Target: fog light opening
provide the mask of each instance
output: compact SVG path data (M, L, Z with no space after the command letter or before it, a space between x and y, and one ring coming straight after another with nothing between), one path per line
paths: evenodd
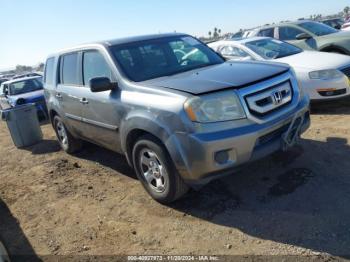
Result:
M222 151L216 152L214 158L216 162L217 163L221 165L226 164L229 162L230 156L229 151L231 150L224 150Z

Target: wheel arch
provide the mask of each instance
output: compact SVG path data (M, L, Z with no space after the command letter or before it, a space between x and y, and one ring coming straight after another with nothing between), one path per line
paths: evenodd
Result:
M59 116L60 116L58 112L56 110L52 109L49 111L49 116L51 124L53 125L53 120L56 115Z
M132 153L133 147L138 139L139 138L145 135L150 135L160 142L166 150L166 142L170 135L169 130L162 126L154 120L148 119L141 117L135 117L130 119L123 123L120 134L121 134L121 144L123 152L125 152L129 165L133 166L132 157Z
M350 52L344 48L340 46L334 45L327 45L329 46L325 46L319 49L321 50L318 51L325 52L338 52L342 54L349 55L350 55Z

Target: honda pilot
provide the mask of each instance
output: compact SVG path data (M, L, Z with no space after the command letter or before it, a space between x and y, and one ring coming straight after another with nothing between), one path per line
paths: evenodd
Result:
M232 174L237 167L245 163L259 159L279 150L286 150L294 145L302 133L310 126L309 107L309 98L301 91L292 69L287 65L268 62L227 62L219 55L197 39L185 34L175 33L133 37L83 45L58 52L48 57L45 68L45 96L52 124L62 149L68 153L73 153L81 149L82 141L88 141L125 155L128 162L133 168L146 191L156 200L162 203L169 203L178 199L186 193L191 186L196 188L224 175Z

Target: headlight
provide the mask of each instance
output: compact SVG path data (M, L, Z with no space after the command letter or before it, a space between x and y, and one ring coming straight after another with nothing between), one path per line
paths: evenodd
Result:
M185 102L184 108L187 113L190 119L194 122L206 123L226 121L241 119L246 118L244 111L240 102L236 94L232 91L221 92L192 98Z
M327 80L332 79L339 78L344 76L344 74L338 70L334 69L330 69L328 70L322 70L310 72L309 75L310 79L314 79Z

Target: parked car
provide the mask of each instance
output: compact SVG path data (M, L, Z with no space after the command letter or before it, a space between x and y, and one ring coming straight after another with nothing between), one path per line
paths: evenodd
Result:
M331 18L333 19L328 19L320 20L319 22L323 23L331 27L339 30L341 29L343 24L344 24L344 19L340 18Z
M38 73L35 72L29 73L17 75L11 78L13 79L17 79L27 77L32 77L37 76L42 77L42 75Z
M10 79L4 78L0 78L0 85L5 82L9 80Z
M267 26L254 29L249 35L249 37L262 36L271 37L288 42L301 48L307 50L316 50L320 51L338 53L350 55L350 32L338 30L318 22L306 20L300 20L302 21L284 23Z
M297 47L285 42L271 38L263 37L257 37L236 41L229 40L210 43L209 46L227 59L242 60L271 61L286 63L290 65L294 70L301 86L306 93L310 96L311 100L325 100L345 97L350 95L349 79L350 75L350 57L345 55L328 53L315 51L305 51Z
M309 100L300 89L294 74L289 66L263 62L234 62L226 63L224 59L202 42L188 35L182 34L162 34L148 36L132 37L85 45L65 50L49 56L46 62L44 78L45 95L52 123L61 146L69 154L81 149L83 139L123 154L130 165L134 167L138 178L146 190L153 198L162 203L168 203L174 201L186 193L190 186L201 186L218 177L229 174L238 166L294 145L298 138L309 126Z
M14 107L29 103L35 103L37 108L37 112L39 120L44 120L48 118L47 109L44 94L42 79L42 77L28 77L26 78L16 79L5 82L1 84L0 89L0 100L2 107L5 103L10 107Z

